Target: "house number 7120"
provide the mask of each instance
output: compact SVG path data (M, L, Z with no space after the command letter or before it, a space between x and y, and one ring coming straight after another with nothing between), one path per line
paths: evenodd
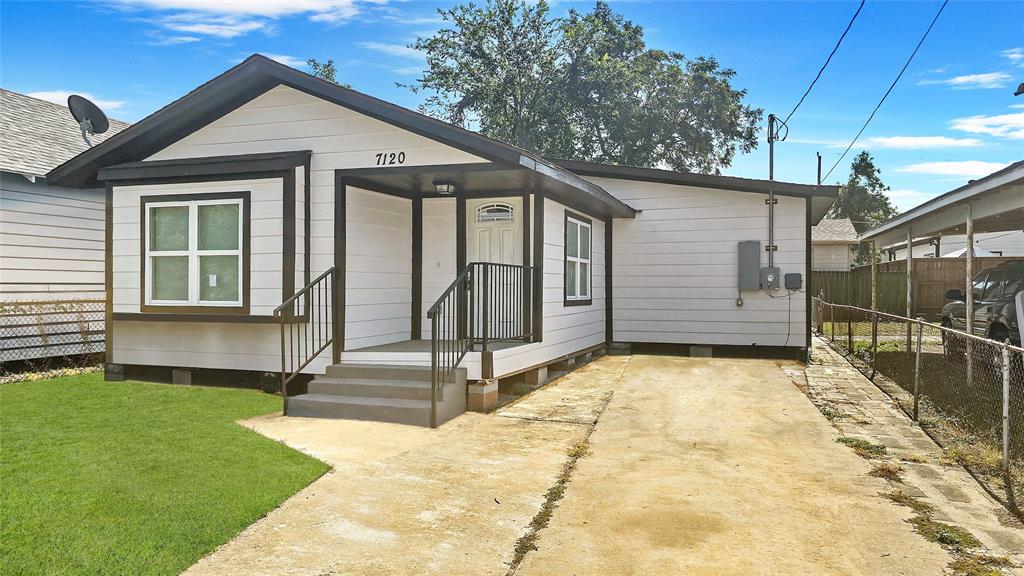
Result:
M378 153L375 155L376 159L376 165L380 166L389 165L404 164L406 157L405 151L396 153L392 152L393 153Z

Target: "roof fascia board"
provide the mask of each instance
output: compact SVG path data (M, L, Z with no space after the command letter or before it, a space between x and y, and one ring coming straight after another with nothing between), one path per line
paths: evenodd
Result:
M679 172L658 169L622 166L606 165L596 163L564 160L551 160L556 164L579 175L643 181L745 192L760 193L767 193L772 190L778 195L801 197L837 197L839 187L828 185L807 185L785 182Z
M247 173L259 173L285 170L304 164L311 156L310 150L284 153L252 154L203 158L192 158L130 163L103 168L98 171L98 180L106 182L200 176L208 176Z
M637 211L606 191L595 183L590 182L574 173L560 167L552 166L525 155L521 155L518 163L540 174L578 189L592 199L597 201L606 206L608 214L613 217L628 218L634 218Z
M969 200L977 195L1024 178L1024 160L974 182L953 190L926 202L867 231L861 236L862 240L866 240L878 237L894 229L902 227L912 223L916 220L934 212Z

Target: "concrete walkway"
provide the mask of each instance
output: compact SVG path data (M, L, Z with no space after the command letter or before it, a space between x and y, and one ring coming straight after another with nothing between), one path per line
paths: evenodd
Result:
M466 414L435 430L388 424L267 416L243 424L331 463L333 470L186 572L190 575L506 574L515 555L515 546L545 502L545 496L589 433L589 444L547 526L539 530L535 550L527 552L515 573L530 576L573 574L909 574L942 575L950 556L912 531L909 511L880 498L887 482L866 475L871 465L835 441L839 434L793 383L803 366L769 361L638 356L601 358L491 415Z
M772 574L941 575L951 557L939 546L923 539L904 521L910 514L877 495L887 489L885 481L867 476L871 465L834 441L839 435L798 389L783 369L799 374L801 366L768 361L635 356L590 439L592 453L581 460L563 499L547 528L541 531L537 550L528 554L516 574L527 576L633 574L740 575Z

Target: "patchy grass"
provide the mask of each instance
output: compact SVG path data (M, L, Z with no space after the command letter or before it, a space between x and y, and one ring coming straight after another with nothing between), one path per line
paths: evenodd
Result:
M999 568L1012 567L1013 563L1008 558L979 554L975 554L965 553L956 558L949 566L955 576L1003 576L1004 572Z
M951 461L970 468L976 471L987 475L998 476L1002 473L1002 456L1000 450L988 444L976 443L958 443L947 446L944 450L944 456Z
M913 454L900 457L900 461L911 463L926 463L928 462L927 458L919 454Z
M971 533L959 527L936 521L933 517L934 510L932 506L913 497L900 490L880 495L894 503L908 507L915 512L915 516L907 521L913 526L916 532L928 540L939 544L955 556L948 566L955 576L1003 576L1004 572L999 568L1013 566L1007 558L974 553L969 551L983 545Z
M820 407L820 411L829 421L834 422L839 421L848 417L847 414L828 405L824 405Z
M161 575L178 574L329 469L320 462L240 426L234 421L281 409L281 399L250 390L178 386L133 382L104 382L99 373L1 385L0 474L0 574L110 574Z
M960 551L980 547L982 543L969 532L959 527L943 523L935 520L929 515L919 515L909 520L917 532L930 541L938 543L954 551Z
M585 441L580 441L568 449L567 454L571 459L578 459L589 454L589 443Z
M857 455L867 459L876 459L885 457L887 454L887 450L885 446L881 444L877 444L860 438L842 436L835 441L845 445L853 449Z
M903 479L902 475L903 469L900 465L892 462L881 462L874 465L872 469L868 474L872 476L885 479L892 482L903 483Z

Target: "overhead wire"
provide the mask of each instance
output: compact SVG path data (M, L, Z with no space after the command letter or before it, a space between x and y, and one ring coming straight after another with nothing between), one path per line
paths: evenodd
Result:
M822 179L826 181L835 168L839 165L862 134L884 102L895 87L911 63L948 3L950 0L944 0L934 17L897 76L882 97L856 135L840 156Z

